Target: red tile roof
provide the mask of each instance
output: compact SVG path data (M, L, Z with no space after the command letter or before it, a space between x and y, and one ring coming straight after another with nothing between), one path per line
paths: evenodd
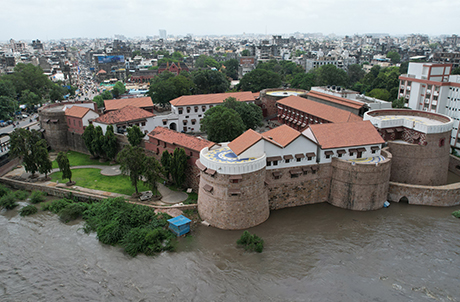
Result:
M205 105L210 104L217 104L221 103L226 99L230 97L234 97L239 101L244 101L246 102L255 100L254 96L252 92L233 92L229 93L206 94L196 95L186 95L182 96L170 101L171 105L178 107L179 106Z
M337 124L332 123L322 124L313 124L309 126L312 132L322 149L326 149L343 147L360 146L375 144L381 144L385 142L370 121L362 121L358 122L354 122Z
M241 135L228 144L228 147L238 156L256 143L262 139L262 135L258 133L251 129L249 129Z
M265 132L263 133L262 134L267 141L269 141L273 140L284 148L302 134L298 131L284 124L283 125Z
M136 107L141 108L153 107L153 103L151 98L149 97L143 97L139 98L135 98L119 99L105 100L104 103L106 111L108 111L120 109L128 105L131 105Z
M109 112L101 116L93 121L96 122L106 124L114 124L144 119L155 116L153 113L147 111L134 106L128 105L121 109Z
M203 148L211 146L215 144L205 139L201 139L187 134L182 133L162 127L158 126L148 134L149 138L153 138L167 143L176 145L180 147L184 147L195 151L200 152Z
M320 118L333 123L340 123L362 121L362 118L350 112L327 105L310 100L301 97L295 96L289 96L276 102L278 103L309 114Z
M364 106L364 104L360 102L351 100L344 98L339 97L315 91L311 91L307 93L307 97L311 96L312 97L321 99L332 102L333 103L339 104L343 106L349 107L355 109L359 109Z
M66 116L70 116L79 118L83 118L90 109L86 107L82 107L74 105L70 108L66 109L65 114Z

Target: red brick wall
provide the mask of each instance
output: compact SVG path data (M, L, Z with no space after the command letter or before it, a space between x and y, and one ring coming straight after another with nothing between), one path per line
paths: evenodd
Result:
M84 131L82 119L74 117L68 116L66 116L66 121L69 128L67 129L71 132L77 133L79 134L83 134Z

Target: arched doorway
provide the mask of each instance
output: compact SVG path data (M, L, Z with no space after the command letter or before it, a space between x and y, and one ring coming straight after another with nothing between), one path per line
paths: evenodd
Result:
M176 123L171 123L169 127L169 129L177 131L177 127Z

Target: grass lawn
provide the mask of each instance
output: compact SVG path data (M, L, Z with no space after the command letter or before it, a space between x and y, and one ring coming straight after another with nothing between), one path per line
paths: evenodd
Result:
M109 161L105 162L101 162L100 163L98 159L90 159L90 155L88 155L73 151L69 151L66 153L69 160L70 166L94 165L110 165ZM55 159L52 163L52 168L58 168L58 165L56 160Z
M121 175L113 176L105 176L100 174L100 169L84 168L86 169L72 169L72 181L75 181L77 186L92 189L128 195L132 195L135 191L128 176ZM50 175L52 181L67 182L68 179L62 180L62 172L57 172ZM138 192L150 190L150 189L144 185L142 181L138 181Z

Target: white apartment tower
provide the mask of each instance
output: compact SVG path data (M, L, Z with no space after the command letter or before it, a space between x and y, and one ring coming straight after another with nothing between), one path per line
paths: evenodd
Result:
M404 74L399 77L400 83L399 97L405 98L406 102L405 106L415 110L421 110L444 114L452 118L454 122L451 136L450 145L460 150L460 135L459 131L460 111L460 95L459 91L460 85L460 75L450 75L452 68L452 64L416 63L409 63L408 74Z

